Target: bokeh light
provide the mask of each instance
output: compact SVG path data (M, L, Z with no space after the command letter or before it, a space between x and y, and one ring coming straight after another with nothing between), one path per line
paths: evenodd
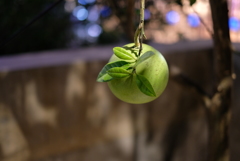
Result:
M147 9L145 9L144 12L144 20L149 20L151 17L151 12Z
M78 0L78 3L82 5L90 4L95 2L97 0Z
M85 0L78 0L78 3L82 5L86 5L87 4Z
M86 19L87 19L88 15L88 11L85 7L81 6L79 6L75 7L75 9L73 10L73 14L78 20L82 21Z
M187 21L190 26L193 27L198 27L200 25L200 21L199 17L195 14L189 14L187 17Z
M110 16L111 15L111 11L110 7L104 6L101 11L101 13L100 11L101 16L105 18Z
M177 23L178 21L179 23L180 18L179 14L175 11L170 11L166 13L166 20L168 24L173 25Z
M87 29L87 34L92 37L97 37L101 34L102 30L101 26L100 26L97 24L89 24L88 26L87 24L86 31Z
M93 22L95 22L99 20L99 12L98 8L94 6L95 7L90 8L89 10L88 21Z
M95 2L97 0L85 0L86 2L86 3L90 4Z
M238 19L234 17L230 17L229 20L229 26L230 30L234 31L238 31L240 28L240 20L238 20Z
M181 8L180 6L173 4L169 4L164 1L154 1L154 3L147 5L144 11L144 19L146 22L146 33L149 39L156 42L163 43L173 43L184 39L195 40L199 38L202 39L207 39L211 38L204 27L201 23L201 17L205 23L210 26L211 19L210 15L209 4L204 0L200 0L192 7L185 5ZM66 0L66 2L72 2L65 6L66 11L72 12L74 16L71 16L71 20L74 24L83 26L78 32L79 37L75 31L75 34L80 41L80 36L83 44L87 44L96 43L98 39L100 43L105 37L105 33L119 34L125 30L124 26L121 31L121 21L125 21L129 17L124 10L126 7L126 3L116 3L117 6L113 8L107 3L101 0ZM238 12L229 12L230 17L229 22L229 27L231 31L231 37L233 37L235 41L240 39L240 37L235 35L240 33L240 17ZM139 13L136 13L134 19L134 24L137 24L139 20L137 19ZM160 32L162 37L156 36L156 29ZM119 13L122 14L122 17L118 15ZM134 5L138 5L137 1ZM114 11L117 9L118 13ZM165 26L162 28L158 26ZM235 7L235 11L238 7ZM117 27L120 30L116 30ZM190 28L191 32L188 32ZM75 7L73 5L75 2ZM120 11L119 9L124 9ZM83 34L85 31L85 36ZM100 34L101 38L99 39ZM199 32L201 29L201 33Z

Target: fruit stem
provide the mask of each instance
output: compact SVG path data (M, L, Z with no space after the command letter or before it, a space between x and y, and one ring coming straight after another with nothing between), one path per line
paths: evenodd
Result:
M141 0L140 7L140 20L139 25L135 32L134 38L135 48L139 48L139 51L138 56L140 56L142 49L143 36L145 39L146 37L144 31L144 16L145 4L145 0Z

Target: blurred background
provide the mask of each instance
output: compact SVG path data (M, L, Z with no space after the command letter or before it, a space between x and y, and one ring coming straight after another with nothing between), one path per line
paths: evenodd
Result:
M0 0L0 132L0 161L7 161L166 161L207 161L209 128L207 121L206 106L201 94L195 90L196 87L210 95L214 92L213 47L211 37L212 29L211 12L208 0L199 0L191 7L188 0L183 0L181 5L172 0L146 0L145 17L145 33L148 39L144 41L157 49L164 55L169 65L170 71L169 83L164 93L155 101L141 105L133 105L122 102L113 96L105 83L97 83L96 79L99 72L112 54L112 47L120 46L133 41L134 32L139 22L139 1L128 0L8 0ZM240 84L238 76L240 72L240 56L234 53L233 58L235 76L232 101L232 119L230 125L230 147L231 161L238 161L240 157L240 129L239 108ZM236 49L240 51L240 0L229 0L229 25L231 39ZM183 77L186 82L182 83Z
M22 33L10 42L3 48L1 48L1 55L7 55L33 51L70 48L78 48L82 46L92 46L102 44L114 43L123 41L128 42L132 42L134 32L139 22L138 13L139 15L139 2L120 0L116 1L106 0L67 0L58 4L45 15L39 19ZM204 40L211 39L208 30L211 30L211 14L208 0L199 0L191 7L188 0L182 1L183 7L173 1L169 0L146 0L145 19L145 31L149 41L165 44L175 43L179 41ZM56 1L52 0L13 0L11 1L5 0L0 1L1 11L1 19L0 42L3 45L22 28L38 15L52 5ZM231 36L233 42L240 42L240 37L239 33L240 29L240 10L239 12L240 2L236 0L229 0L229 14L230 18L229 21Z

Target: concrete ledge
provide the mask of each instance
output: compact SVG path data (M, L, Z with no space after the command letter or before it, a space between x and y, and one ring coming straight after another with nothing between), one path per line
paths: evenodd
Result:
M120 44L115 44L102 46L86 47L81 48L77 49L63 50L47 51L27 53L20 54L16 56L12 56L0 57L0 71L12 71L28 69L43 67L52 66L62 65L71 63L75 62L79 60L88 61L104 60L108 60L112 53L112 48L116 46L123 46L124 43ZM204 50L212 48L212 43L209 39L209 41L189 41L179 42L171 45L167 45L152 43L148 44L159 50L163 54L169 54L179 52L179 53L195 51L200 50Z

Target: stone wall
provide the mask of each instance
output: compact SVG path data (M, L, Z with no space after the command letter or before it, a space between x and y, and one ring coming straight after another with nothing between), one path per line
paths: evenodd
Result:
M202 161L206 160L208 132L203 102L200 95L192 88L183 84L175 75L181 73L181 76L199 85L208 93L212 93L212 61L211 42L185 42L171 46L151 45L162 51L171 69L171 76L165 92L155 101L141 105L133 105L125 103L115 98L109 90L106 83L99 83L95 81L98 73L104 65L111 54L111 46L77 49L78 50L51 51L0 59L0 160L7 161ZM236 149L240 143L236 141L240 133L239 126L240 119L236 116L240 113L237 98L240 89L238 76L234 86L233 115L233 122L231 126L231 152L234 159L240 157ZM240 73L239 57L235 57L235 72Z

